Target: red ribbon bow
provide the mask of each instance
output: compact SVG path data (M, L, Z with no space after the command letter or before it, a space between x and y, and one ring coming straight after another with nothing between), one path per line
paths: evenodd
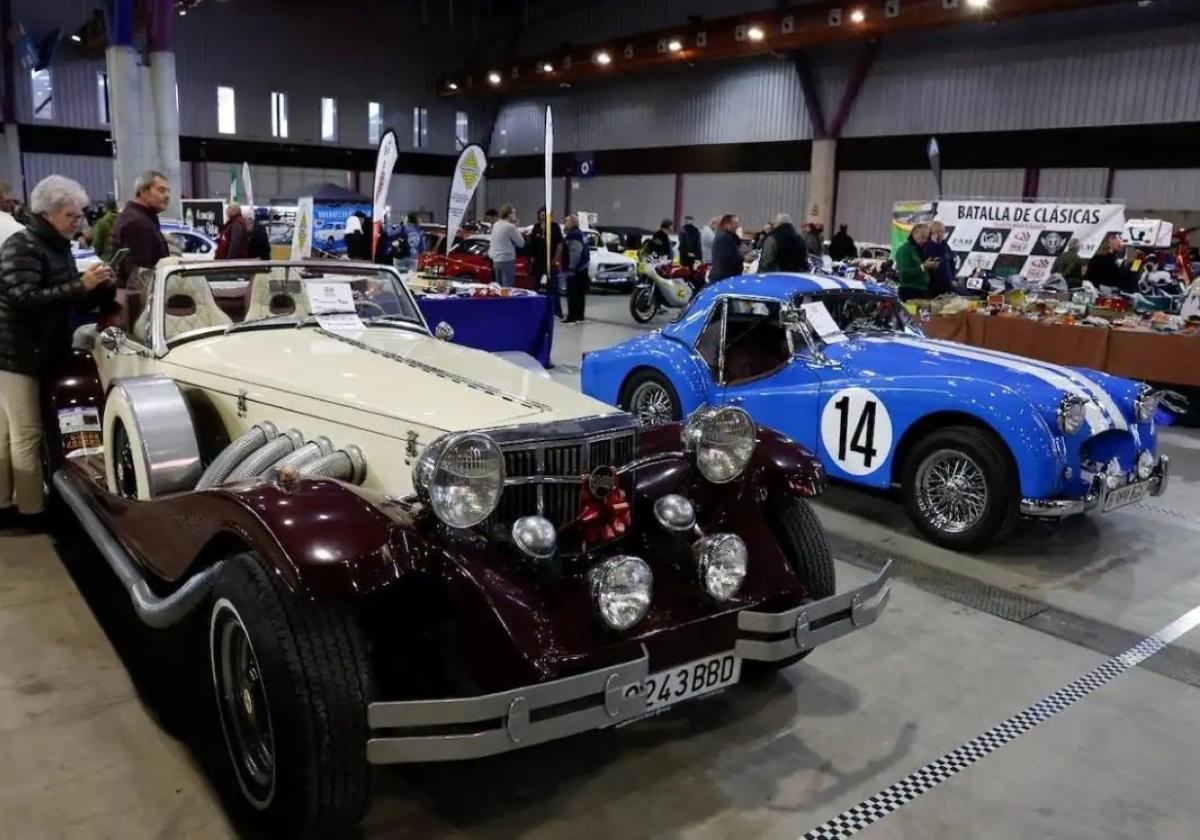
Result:
M631 506L623 490L618 486L602 497L595 497L585 482L581 494L581 510L576 522L580 525L584 543L598 543L610 541L624 533L632 521Z

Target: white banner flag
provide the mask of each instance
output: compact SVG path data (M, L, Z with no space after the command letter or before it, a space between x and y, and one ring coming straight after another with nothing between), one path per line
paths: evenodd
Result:
M252 185L250 168L248 162L244 162L242 170L242 180L244 203L249 207L255 207L254 196Z
M555 270L551 263L553 206L552 208L553 188L553 129L552 108L547 104L545 111L545 140L544 144L545 154L544 170L545 188L545 206L546 210L545 225L546 257L545 261L548 282L552 282L555 275Z
M386 214L389 185L398 156L397 140L394 130L388 129L381 139L378 150L374 184L373 205L372 259L374 257L385 214Z
M1077 204L1071 203L968 200L943 200L936 203L935 220L945 224L947 241L955 255L958 276L968 276L978 269L990 271L1001 277L1016 275L1038 280L1047 278L1057 257L1066 249L1071 240L1079 240L1079 255L1085 259L1092 256L1103 239L1110 233L1123 234L1125 227L1125 206L1120 204Z
M292 259L305 259L312 256L313 206L313 197L299 198L296 214L292 245Z
M476 145L469 145L461 153L454 170L448 201L446 247L448 251L457 235L469 203L486 170L487 162L483 149Z

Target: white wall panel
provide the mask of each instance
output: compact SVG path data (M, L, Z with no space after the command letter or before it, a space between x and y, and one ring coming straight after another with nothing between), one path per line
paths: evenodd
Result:
M23 160L27 189L30 193L39 181L48 176L53 174L66 176L79 182L87 192L90 200L101 201L114 190L114 176L112 159L86 156L55 154L23 153Z
M895 170L891 171L842 171L839 176L834 225L827 232L842 224L848 225L848 232L858 242L889 243L891 222L894 203L898 201L932 199L936 194L936 185L929 170Z
M604 176L588 179L573 180L571 206L573 211L583 210L598 212L600 225L640 226L653 230L665 219L674 218L675 175L637 175L633 176Z
M449 176L429 176L395 173L389 183L388 204L392 209L393 221L398 223L402 214L418 212L424 220L430 213L434 222L445 222L450 182ZM374 171L360 173L360 191L367 195L373 194Z
M975 169L973 170L944 170L943 175L943 188L945 197L967 197L997 199L1017 199L1021 197L1024 183L1024 169Z
M521 225L530 223L536 219L537 209L544 204L545 198L544 180L540 178L485 179L482 186L485 195L486 207L498 210L504 204L512 204L516 206ZM565 205L565 178L556 178L553 184L553 197L556 216L561 216L562 209ZM572 199L572 209L594 209L581 205L576 201L577 192Z
M694 216L697 225L702 226L715 216L734 213L740 216L744 227L751 230L757 230L780 213L788 213L798 225L804 220L808 183L808 172L763 172L759 173L710 173L685 175L683 181L683 212Z
M1089 168L1042 168L1039 173L1038 193L1040 198L1057 199L1104 200L1109 170L1101 167Z
M1141 211L1154 210L1200 211L1200 169L1184 169L1180 170L1116 170L1113 176L1113 200L1124 203L1129 209Z

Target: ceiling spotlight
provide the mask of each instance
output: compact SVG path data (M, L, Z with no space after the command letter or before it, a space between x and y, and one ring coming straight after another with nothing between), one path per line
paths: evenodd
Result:
M672 39L668 44L669 51L674 52L679 52L682 48L682 43L677 39Z
M747 31L747 37L752 41L762 41L765 36L764 31L758 26L752 26Z
M499 85L502 80L501 75L496 71L489 72L487 77L490 84L495 85Z
M71 35L71 40L76 43L82 43L82 38L77 34Z
M453 91L458 90L458 85L455 81L450 81L447 85L448 90Z
M553 65L549 62L545 62L540 65L540 70L544 73L551 73L554 69Z
M180 9L179 12L179 16L186 16L187 12L186 9Z
M595 54L594 61L600 65L609 65L612 60L611 55L605 51L601 51Z
M850 14L850 21L856 24L860 24L864 22L866 17L864 11L861 9L854 9Z
M989 7L990 0L967 0L967 4L970 8L977 9L983 9Z

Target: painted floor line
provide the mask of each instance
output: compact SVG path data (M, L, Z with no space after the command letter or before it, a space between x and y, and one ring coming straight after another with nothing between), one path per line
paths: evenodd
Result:
M802 835L803 840L843 840L863 830L1064 710L1163 649L1200 624L1200 606L1197 606L1132 647L1008 719L817 827Z

